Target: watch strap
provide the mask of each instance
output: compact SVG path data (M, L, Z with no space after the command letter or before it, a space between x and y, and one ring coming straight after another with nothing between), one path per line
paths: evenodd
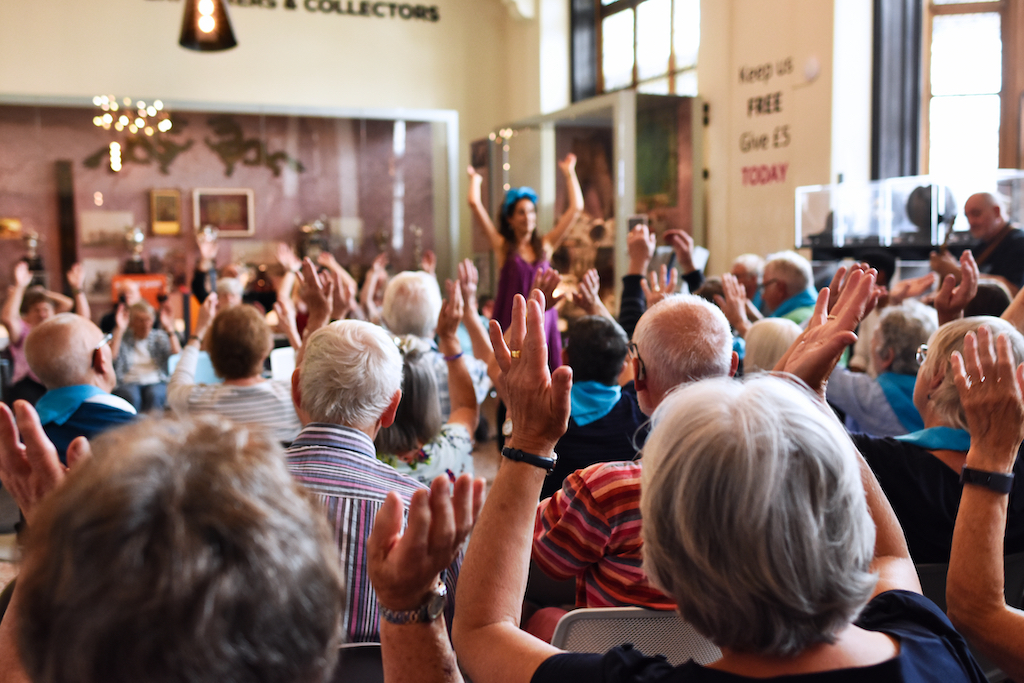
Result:
M413 623L431 623L443 613L446 602L447 588L443 581L440 581L431 592L424 603L420 607L410 610L392 610L380 605L380 616L389 623L401 625Z
M992 472L981 470L971 468L965 465L961 470L960 483L978 485L999 493L1009 493L1012 489L1014 478L1014 473L1005 474L1007 473Z
M502 455L511 460L528 464L544 469L550 474L557 463L557 454L550 458L528 453L516 448L504 447L502 450Z

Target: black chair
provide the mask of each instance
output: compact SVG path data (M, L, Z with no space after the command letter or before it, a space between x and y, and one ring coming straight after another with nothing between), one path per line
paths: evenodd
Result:
M353 643L342 645L339 651L338 662L330 683L384 683L384 675L380 643Z

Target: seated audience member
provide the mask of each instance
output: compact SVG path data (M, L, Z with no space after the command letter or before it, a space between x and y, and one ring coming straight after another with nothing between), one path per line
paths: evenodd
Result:
M985 278L995 280L1005 285L1014 296L1024 283L1024 232L1017 226L1009 222L1008 203L1005 197L984 192L971 195L964 204L964 214L970 224L970 234L974 241L970 248L976 256L980 272ZM944 249L930 254L931 267L942 277L952 273L959 280L960 270L953 254Z
M887 306L898 306L909 300L915 300L932 289L936 282L935 273L928 273L923 276L899 281L889 287L887 296L880 298L878 305L863 320L857 330L858 339L853 348L848 364L850 370L867 373L870 377L878 377L879 370L875 367L871 350L874 334L881 315Z
M17 429L9 411L0 407L0 477L25 511L29 523L25 558L11 604L0 625L0 679L19 682L116 683L156 680L185 680L201 683L242 680L258 683L297 683L330 680L341 638L339 623L346 594L323 515L288 474L278 445L264 434L210 415L183 422L151 420L106 434L91 445L79 439L79 460L66 475L29 405L17 403ZM482 486L466 477L456 483L454 497L448 497L448 481L414 499L406 533L401 532L403 508L396 495L388 501L367 541L372 557L368 570L382 597L398 613L418 604L464 541L482 500ZM382 652L387 679L447 683L460 681L442 618L430 623L386 624L382 631ZM18 427L26 445L18 443Z
M7 329L9 342L8 347L12 362L10 388L6 401L11 406L16 399L26 400L34 404L47 390L40 379L29 366L26 360L26 339L33 328L56 314L71 311L75 302L62 295L31 284L33 275L25 261L21 259L15 266L13 272L14 284L9 287L7 297L0 312L0 321ZM78 285L76 299L86 300L81 292L80 267L74 279L69 271L69 280ZM88 309L79 312L88 317Z
M116 325L117 314L121 306L130 307L143 300L138 282L131 280L121 280L117 286L119 296L114 308L100 318L99 325L100 329L106 334L114 332Z
M765 264L761 293L767 317L785 318L801 325L813 313L815 301L815 292L813 288L813 274L809 261L791 250L769 255Z
M233 277L224 277L217 280L216 289L216 293L218 298L217 309L217 313L239 305L243 303L244 287L240 279Z
M532 557L544 572L555 579L577 578L576 604L580 607L636 605L657 609L674 609L674 602L649 584L641 568L642 556L640 497L641 460L595 464L567 476L561 489L537 506ZM732 349L732 338L726 318L717 307L693 295L669 296L643 314L637 325L630 351L638 404L643 413L649 416L663 399L680 384L710 377L726 377L735 373L737 360ZM513 419L513 435L517 430Z
M393 424L380 430L374 440L378 459L392 466L399 472L428 485L436 476L445 475L453 481L462 474L473 472L473 433L479 420L479 411L472 382L457 334L463 311L461 292L456 284L449 283L449 300L443 304L437 323L438 349L447 361L451 412L447 423L442 422L433 365L428 356L432 349L420 338L411 335L395 339L403 358L402 397Z
M975 333L969 333L965 339L963 355L954 353L951 363L972 441L965 462L974 476L965 479L958 510L947 579L946 594L949 617L975 647L993 661L1012 680L1024 680L1024 613L1006 604L1004 595L1003 530L1007 523L1007 476L1012 477L1021 444L1024 425L1024 407L1019 379L1019 369L1008 338L1002 335L993 343L993 333L984 325Z
M241 424L259 425L268 430L282 443L290 443L302 427L291 400L290 384L283 380L269 380L262 377L264 363L273 347L272 332L261 314L250 305L238 305L225 309L213 317L213 311L218 307L219 295L210 295L200 310L194 334L186 344L167 388L167 405L180 415L210 413L218 414ZM201 346L205 340L214 372L225 381L220 384L194 384L194 378Z
M756 254L746 253L736 257L731 264L730 272L744 289L747 299L751 301L756 308L760 302L760 285L762 280L764 268L764 259Z
M138 411L145 412L163 409L166 399L166 383L168 379L168 359L172 354L181 353L181 346L173 327L173 318L168 310L161 310L160 321L162 329L154 328L155 315L152 307L146 301L139 301L126 309L119 306L111 346L118 383L113 393L127 400Z
M846 427L852 433L863 433L879 437L900 435L918 431L924 428L921 416L914 404L914 389L920 362L917 357L920 345L926 343L937 327L935 310L915 302L909 301L899 306L890 306L884 309L875 327L871 346L872 364L878 371L878 378L837 367L831 375L827 391L828 401L846 414Z
M292 394L303 428L286 453L288 470L321 504L333 528L333 538L338 547L348 595L341 626L350 642L377 642L380 637L381 609L366 572L368 558L366 543L372 521L392 491L407 505L417 492L426 488L423 484L396 471L377 459L373 440L381 428L391 425L402 397L402 358L392 336L379 327L363 321L343 320L315 330L303 345L303 357L292 378ZM449 622L453 607L457 572L462 560L460 554L444 573Z
M578 318L570 324L566 337L566 346L562 353L564 363L573 369L572 411L566 432L555 447L560 457L554 470L546 479L540 496L546 499L562 488L564 479L575 471L600 462L633 461L646 436L646 430L640 430L648 419L640 409L633 381L620 388L618 381L627 361L629 341L621 327L615 321L601 316L589 315Z
M448 385L448 362L433 340L442 304L441 292L435 277L423 271L405 271L392 278L385 290L381 315L382 324L390 332L396 335L411 335L421 338L431 348L425 356L431 363L437 383L442 420L448 421L451 410ZM487 372L486 361L466 357L465 362L473 383L477 404L482 403L491 385Z
M1009 289L999 281L983 281L978 284L977 293L967 305L964 311L965 317L984 316L1000 317L1009 305L1012 299Z
M508 340L514 359L497 334L492 335L514 424L509 444L535 457L502 464L467 551L453 636L461 667L475 683L583 680L605 681L754 681L759 680L985 681L964 642L941 612L923 596L896 518L841 426L816 398L785 380L765 376L741 383L719 378L690 384L667 398L655 413L652 431L646 445L642 492L644 565L654 582L671 596L681 616L721 648L722 658L705 668L691 661L677 667L627 646L602 654L564 653L518 629L521 598L526 583L528 515L569 415L571 374L561 369L550 375L545 368L546 345L540 332L542 301L531 299L526 312L520 298ZM843 345L811 346L829 357L807 354L800 362L825 367L835 362ZM845 311L827 324L822 305L820 326L850 329L857 323ZM871 296L870 288L856 288L859 304Z
M65 313L53 317L35 327L26 339L26 356L29 365L48 390L35 406L47 436L55 445L60 459L64 462L69 444L78 436L93 437L111 428L136 419L136 410L125 400L110 393L117 383L113 357L109 344L112 335L104 335L95 324L81 316Z
M744 375L772 371L778 361L801 333L799 325L785 318L764 318L753 323L748 330L746 337L746 347L743 365Z

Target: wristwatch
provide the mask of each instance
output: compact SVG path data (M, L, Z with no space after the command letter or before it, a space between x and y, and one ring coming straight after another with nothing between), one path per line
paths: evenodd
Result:
M439 581L427 598L425 603L418 608L410 610L391 610L380 605L380 616L389 623L401 625L412 623L420 623L429 624L438 618L443 612L446 606L447 588L443 581Z
M554 469L557 463L558 457L557 453L553 453L550 458L524 452L523 450L507 447L502 448L502 455L511 460L528 464L544 469L550 474Z
M1008 474L974 469L964 465L961 471L960 480L961 484L971 484L984 487L999 493L1010 493L1013 485L1014 477L1013 473Z

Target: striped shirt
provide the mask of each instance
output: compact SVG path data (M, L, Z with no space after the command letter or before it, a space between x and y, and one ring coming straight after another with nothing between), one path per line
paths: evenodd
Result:
M292 399L290 382L284 381L268 380L247 386L224 384L194 384L194 378L200 350L191 343L184 347L167 389L167 404L178 414L216 414L240 424L262 427L268 431L275 440L287 444L295 438L301 427Z
M347 595L343 619L348 642L379 642L379 606L368 576L366 564L367 541L376 515L390 490L397 492L407 508L414 492L426 487L376 459L374 443L365 433L346 427L321 423L312 423L305 426L287 451L287 466L294 479L306 487L325 508L337 544ZM462 553L442 576L448 588L447 624L451 624L454 608L455 585L462 558Z
M599 463L573 473L565 479L562 489L538 505L533 542L533 558L544 572L556 579L577 578L576 607L642 606L651 609L674 610L676 606L672 600L650 585L642 569L640 491L641 461L622 462Z

